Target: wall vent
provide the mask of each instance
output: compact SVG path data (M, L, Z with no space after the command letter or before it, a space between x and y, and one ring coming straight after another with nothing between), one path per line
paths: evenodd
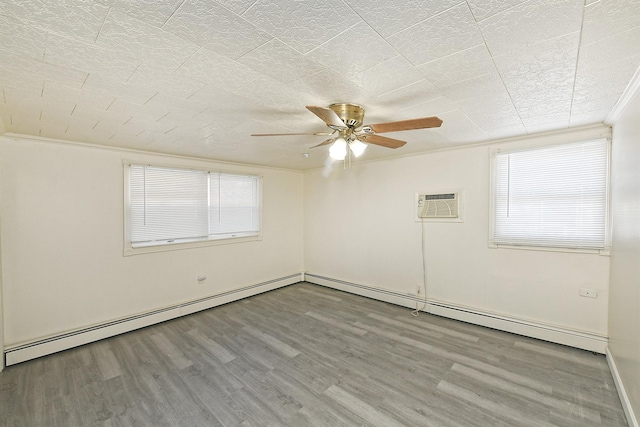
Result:
M417 214L418 218L459 218L459 200L457 191L452 193L426 194L418 194L418 210Z

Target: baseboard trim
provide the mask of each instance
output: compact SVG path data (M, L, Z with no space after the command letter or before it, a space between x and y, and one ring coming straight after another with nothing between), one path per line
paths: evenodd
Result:
M96 341L183 316L286 286L302 281L304 276L299 273L291 275L247 286L237 289L181 303L155 310L79 329L10 347L5 348L4 353L5 367Z
M638 420L635 415L623 382L616 365L613 355L608 347L606 349L606 358L616 386L627 421L630 427L640 427Z
M306 281L312 283L398 305L415 309L416 305L423 311L436 315L525 336L604 354L608 343L608 337L553 325L549 325L489 312L474 308L460 306L446 302L433 300L427 300L426 306L422 299L388 290L373 287L318 275L306 272L304 277Z

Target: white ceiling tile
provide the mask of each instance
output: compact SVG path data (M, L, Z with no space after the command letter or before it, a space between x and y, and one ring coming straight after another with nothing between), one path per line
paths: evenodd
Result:
M527 133L526 129L522 123L516 125L512 125L503 127L494 127L489 123L485 123L482 127L487 134L489 138L494 139L510 138L511 137L523 135Z
M96 41L96 46L103 46L111 50L116 50L122 54L141 60L153 59L159 63L169 64L175 69L198 50L198 46L162 29L153 26L116 10L112 10L107 17Z
M495 71L495 67L492 59L484 43L478 45L421 65L416 68L432 83L438 87L444 86L490 73Z
M351 76L398 55L394 48L368 25L364 22L360 22L306 54L306 57L334 72L347 76Z
M476 109L468 111L460 109L482 129L488 133L494 134L508 130L523 129L524 127L522 119L516 113L506 116L502 116L498 114L493 114L493 110L488 109L484 111Z
M42 133L52 138L59 139L64 139L66 135L65 134L68 127L66 123L62 124L56 121L50 120L46 120L44 116L40 122L40 126Z
M69 67L89 73L98 74L110 79L121 81L125 81L133 72L141 62L117 50L108 48L95 46L95 45L59 36L50 34L47 40L47 48L45 54L45 61L48 63Z
M208 109L224 109L229 113L224 116L232 116L240 113L243 111L251 111L249 110L244 110L250 107L251 101L248 99L231 92L223 90L215 86L207 85L186 100L192 104L202 106L202 110L194 112L194 116L199 113Z
M307 92L298 92L294 86L295 82L291 84L286 84L274 81L268 77L264 76L247 83L243 89L234 91L237 95L250 100L248 108L253 111L252 118L256 113L256 109L266 108L271 110L280 111L292 110L297 111L304 111L304 106L309 105L308 101L313 98L309 97Z
M599 116L601 122L616 104L620 97L617 95L608 96L601 98L590 98L584 102L573 102L571 109L571 123L579 117L594 116Z
M622 94L640 64L640 55L633 57L625 58L615 62L606 64L606 66L590 66L579 64L574 95L574 102L579 103L583 103L596 101L600 99L607 98Z
M527 134L535 134L543 132L548 132L555 131L568 128L569 126L569 121L564 122L556 122L548 123L537 125L532 125L526 126Z
M480 127L459 110L449 112L438 115L443 121L442 127L438 128L438 132L442 134L451 140L456 141L464 141L468 142L485 140L489 136Z
M414 65L420 65L474 46L481 42L482 38L472 14L466 3L462 3L457 6L393 35L386 39Z
M582 112L578 113L572 113L569 124L572 126L580 126L599 123L603 123L607 116L611 110L611 107L599 110Z
M584 16L584 22L582 32L582 45L587 45L611 36L617 33L640 27L640 20L637 19L640 12L640 2L633 0L614 0L612 1L601 1L591 4L585 7Z
M243 15L247 20L268 33L276 37L299 52L304 54L339 34L348 28L361 21L360 17L340 0L320 0L312 2L308 2L293 0L257 0ZM336 50L342 49L349 50L349 45L345 46L336 46Z
M181 67L176 70L176 73L206 83L212 84L226 90L232 91L244 87L245 84L257 78L260 74L246 66L223 56L203 48L190 57Z
M579 32L567 35L538 43L525 50L516 50L504 55L494 57L496 66L515 106L522 117L527 117L554 112L560 114L569 110L572 98L579 39ZM531 79L531 74L536 75L536 79Z
M233 59L237 59L246 53L270 40L271 36L219 4L208 0L186 0L162 27L164 29L188 40Z
M498 13L522 3L527 0L468 0L469 5L475 17L478 22L488 18Z
M424 79L376 97L376 101L382 104L389 106L389 108L403 108L422 103L428 100L441 96L440 92L433 84L426 80Z
M127 82L134 85L152 88L163 94L185 99L198 91L204 87L205 83L185 76L185 75L161 69L154 63L142 63L129 78Z
M502 80L496 71L484 75L439 88L441 93L452 101L457 102L465 99L472 98L489 99L497 94L501 96L506 90Z
M78 106L69 111L69 121L72 117L75 120L80 121L92 126L96 124L102 117L106 110L99 110L88 107ZM121 123L129 117L123 114L121 117Z
M56 108L43 108L42 113L40 119L41 122L46 122L57 123L66 128L69 124L71 118L71 114L75 108L74 104L62 105L57 105Z
M66 137L62 139L71 141L75 141L84 142L89 134L90 128L77 125L74 126L70 126L66 129L65 133Z
M47 63L26 57L15 56L7 53L0 50L0 82L14 87L18 85L25 88L34 86L41 90L45 81L50 82L55 82L61 85L73 88L80 88L89 75L85 72L66 67Z
M583 10L583 0L559 0L551 2L547 0L530 0L499 13L478 23L490 52L494 56L508 53L513 50L521 50L539 42L571 33L579 32L581 28L581 22Z
M111 103L115 100L113 93L97 89L92 89L85 87L81 89L78 88L74 89L53 83L46 83L43 88L42 95L44 101L52 103L59 101L63 102L70 99L76 104L92 108L106 110Z
M114 81L97 74L90 74L86 81L82 87L83 90L98 91L103 93L106 92L110 93L117 100L138 104L143 104L158 93L156 89L145 86L141 86L130 84L126 82Z
M440 115L444 113L458 110L458 106L450 101L448 98L442 97L438 97L422 103L399 109L400 114L406 117L427 117Z
M42 101L41 97L42 95L42 89L44 86L44 81L38 85L12 84L10 85L3 85L2 97L2 101L13 107L32 105L36 103L40 104Z
M111 117L117 117L119 124L122 124L129 119L133 117L139 120L143 120L156 123L159 123L160 120L171 112L171 107L166 105L137 105L117 100L109 107L108 111ZM166 127L163 125L157 124L158 127Z
M256 0L215 0L230 10L239 15L242 15Z
M432 17L459 3L459 0L446 0L430 1L426 2L422 0L406 0L401 3L385 0L347 0L346 2L370 25L383 37L388 37L413 25L419 22Z
M6 51L16 55L29 57L38 60L42 60L44 55L47 32L19 21L18 19L0 14L0 50Z
M323 70L323 66L314 62L277 39L272 40L240 57L237 61L249 67L258 72L268 76L281 82L287 83L315 73Z
M124 12L131 16L146 22L157 27L161 27L169 18L174 13L178 7L185 0L137 0L133 1L129 0L108 0L111 6Z
M317 100L322 105L327 105L337 102L348 102L360 104L362 99L368 96L366 91L340 75L327 70L325 70L310 76L308 76L291 83L290 87L299 92L304 99ZM307 103L303 105L314 105Z
M623 59L638 55L640 54L640 27L625 31L587 45L582 45L580 49L579 63L579 67L583 64L596 67L601 67L606 68L610 64Z
M543 127L547 130L564 128L568 127L569 121L569 112L564 112L560 114L554 112L549 114L541 114L529 117L522 117L523 123L530 133L534 127L537 130Z
M588 45L581 47L578 62L574 99L574 103L581 103L596 99L620 95L625 88L640 64L640 27L632 30L626 31Z
M130 136L135 136L139 135L145 131L149 129L154 127L155 123L150 121L133 117L129 120L125 122L118 127L112 129L115 133L119 135Z
M60 34L94 43L109 9L106 5L89 0L4 0L4 14L16 16L21 21L53 33Z
M389 59L359 73L355 76L349 79L374 95L383 94L406 86L415 83L424 79L420 72L402 56L396 56ZM394 75L393 79L388 78L390 75Z
M471 98L455 103L455 106L465 113L466 115L483 129L491 127L507 127L511 126L522 125L522 122L514 105L506 92L501 92L490 98Z

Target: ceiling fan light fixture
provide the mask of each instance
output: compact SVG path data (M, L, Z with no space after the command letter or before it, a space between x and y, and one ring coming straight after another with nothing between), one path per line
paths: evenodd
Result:
M331 158L335 160L344 160L346 156L347 152L347 142L342 138L338 138L331 146L329 152Z
M355 139L357 140L354 140L349 143L349 147L356 158L360 157L363 154L367 147L367 144L364 143L359 140Z

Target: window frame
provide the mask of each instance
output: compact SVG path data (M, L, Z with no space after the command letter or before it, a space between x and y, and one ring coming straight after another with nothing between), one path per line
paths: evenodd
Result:
M128 256L140 254L189 249L194 248L261 241L263 232L263 176L259 174L234 171L169 164L123 159L123 205L124 211L123 255ZM167 241L133 245L131 241L131 206L130 167L133 165L148 166L152 167L221 174L253 177L257 178L258 226L258 231L254 233L244 233L217 235L210 235L206 238L197 238L172 242Z
M560 252L594 254L609 256L611 245L611 205L610 201L611 195L611 190L610 186L611 178L611 148L612 144L611 137L599 135L594 137L570 141L547 143L540 143L517 147L497 148L489 148L489 168L490 172L489 181L489 224L488 247L494 249L500 248L537 251ZM496 218L495 203L497 179L497 161L496 156L499 154L505 154L530 151L566 145L572 145L597 140L602 140L606 141L606 178L605 213L604 248L586 248L519 244L513 244L497 243L493 240L495 233Z

